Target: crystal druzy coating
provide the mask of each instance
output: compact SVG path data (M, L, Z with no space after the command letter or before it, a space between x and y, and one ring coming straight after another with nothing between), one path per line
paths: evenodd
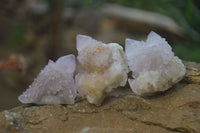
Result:
M29 87L18 99L23 103L52 104L75 104L75 98L81 96L86 99L90 103L97 105L100 105L106 96L113 91L117 87L126 85L129 71L132 71L132 78L128 80L130 87L135 94L140 96L152 94L166 90L179 81L185 76L186 71L185 67L180 59L174 55L171 47L166 40L154 32L150 32L146 41L138 41L130 39L126 39L125 53L120 45L116 43L105 44L88 36L82 35L77 35L77 46L78 54L77 59L78 63L76 67L76 60L74 55L69 55L61 57L55 62L49 60L49 62ZM76 74L74 82L74 73L76 69Z
M75 98L77 94L77 90L74 81L73 77L76 66L76 63L74 55L68 55L66 56L61 57L55 62L49 60L48 65L47 64L43 70L42 70L34 81L25 92L24 91L22 95L20 95L18 99L23 103L27 103L48 104L72 104L75 102Z
M156 92L164 91L171 87L173 85L181 80L184 76L186 71L185 67L182 62L178 57L174 56L174 54L171 47L165 39L160 37L159 35L154 32L150 32L150 33L147 38L146 42L142 41L138 41L130 39L126 39L126 44L125 51L129 68L132 72L132 78L134 79L128 79L131 88L135 94L140 95L145 95L152 94Z
M75 79L76 79L76 83L78 90L82 96L86 98L89 102L93 104L100 105L106 95L112 91L114 87L115 88L119 86L123 86L126 84L127 80L127 73L129 72L128 67L123 49L119 44L115 43L104 44L104 43L95 40L88 36L81 35L77 35L77 43L78 57L77 57L79 65L79 69Z

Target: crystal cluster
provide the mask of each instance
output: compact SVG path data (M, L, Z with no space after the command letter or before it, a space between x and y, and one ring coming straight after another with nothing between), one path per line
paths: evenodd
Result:
M127 80L127 73L129 72L128 67L123 49L121 46L116 43L113 43L105 44L101 42L95 40L90 37L82 35L78 35L77 38L77 45L78 55L77 60L78 58L79 68L78 73L75 78L77 87L80 94L87 99L90 103L98 105L100 105L105 96L109 93L115 88L119 86L123 86L126 84Z
M88 102L99 106L107 95L108 95L116 88L120 86L125 86L127 81L129 71L132 71L132 79L128 79L128 81L132 90L135 94L140 96L152 94L166 90L183 78L186 72L185 67L179 58L175 56L170 46L165 39L160 37L157 33L151 32L148 36L146 42L126 39L125 53L120 45L116 43L105 44L88 36L82 35L77 35L77 46L78 54L77 59L78 63L76 67L76 60L74 55L69 55L61 57L55 62L50 60L49 62L30 86L18 99L23 103L52 104L75 104L75 97L81 96L81 98L87 99ZM77 74L74 75L75 69Z
M49 104L72 104L75 102L75 98L77 94L77 90L74 81L73 77L76 66L76 63L74 55L69 55L61 57L55 62L49 60L48 66L47 64L44 69L40 72L38 76L25 92L21 95L20 95L18 99L23 103L28 103Z
M129 39L126 39L126 45L125 50L129 67L132 72L132 78L134 79L128 79L128 81L133 92L138 95L147 95L167 90L169 88L173 85L181 80L184 76L186 71L185 67L181 61L178 57L174 56L172 49L165 39L160 37L159 35L154 32L151 32L148 36L146 42L142 41L138 41Z

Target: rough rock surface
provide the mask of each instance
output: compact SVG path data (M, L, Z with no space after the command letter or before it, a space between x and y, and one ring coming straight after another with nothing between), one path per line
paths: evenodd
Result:
M149 97L142 98L134 95L128 86L126 89L119 89L109 97L108 96L100 107L90 104L86 101L80 101L74 105L45 105L41 106L35 105L25 105L14 108L10 110L6 110L0 113L0 132L7 133L13 132L18 133L55 133L57 132L62 133L66 132L73 133L108 133L112 132L117 133L132 133L130 132L139 133L174 133L178 132L185 133L200 133L200 85L196 84L186 83L182 81L166 92Z

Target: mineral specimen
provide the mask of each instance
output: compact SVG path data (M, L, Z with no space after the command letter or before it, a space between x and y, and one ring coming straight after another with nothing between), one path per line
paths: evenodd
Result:
M18 99L23 103L27 103L48 104L73 104L77 93L77 90L74 83L73 74L75 70L76 66L75 58L74 55L69 55L61 57L55 62L49 60L48 66L47 64L44 69L40 72L38 76L25 92L21 95L20 95Z
M185 66L184 66L182 62L178 57L174 56L174 54L171 47L164 38L162 38L157 34L154 32L150 32L146 41L146 42L142 41L138 41L129 39L126 39L126 45L125 50L129 67L132 72L132 78L134 79L128 79L128 81L133 92L138 95L147 95L152 94L156 92L159 92L164 91L168 89L173 85L181 80L184 76L186 72Z
M127 80L127 74L129 71L124 52L122 47L116 43L113 43L105 44L101 42L95 40L90 37L82 35L78 35L77 38L77 45L78 55L77 60L78 58L79 68L78 73L75 78L77 87L80 94L88 100L88 102L89 102L93 104L100 105L103 100L108 93L109 93L115 88L119 86L123 86L126 84Z

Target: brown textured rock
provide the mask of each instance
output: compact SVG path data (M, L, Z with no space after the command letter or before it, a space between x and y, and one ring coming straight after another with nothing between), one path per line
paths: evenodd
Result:
M35 105L25 105L14 108L10 110L6 110L0 113L0 132L7 133L41 133L39 132L48 133L62 133L66 132L75 133L108 133L112 132L117 133L132 133L130 132L139 133L172 133L176 132L187 133L200 133L200 84L190 84L182 82L176 85L168 91L149 97L141 98L134 95L128 87L119 89L104 101L103 105L99 107L90 104L86 101L81 101L73 105L45 105L41 106Z
M24 133L39 132L64 132L76 133L78 132L86 133L114 132L137 132L135 133L148 132L153 133L157 132L162 133L179 132L196 133L200 132L200 85L192 84L179 84L164 94L160 94L157 96L152 97L143 99L135 96L127 89L123 90L123 91L127 92L125 96L113 97L107 98L103 105L99 107L90 104L85 101L82 101L74 105L48 105L40 106L26 105L17 107L10 110L1 112L0 115L0 132L20 132Z
M184 63L186 67L186 71L187 69L184 81L191 83L193 83L200 84L200 64L199 63L191 62L184 62Z

